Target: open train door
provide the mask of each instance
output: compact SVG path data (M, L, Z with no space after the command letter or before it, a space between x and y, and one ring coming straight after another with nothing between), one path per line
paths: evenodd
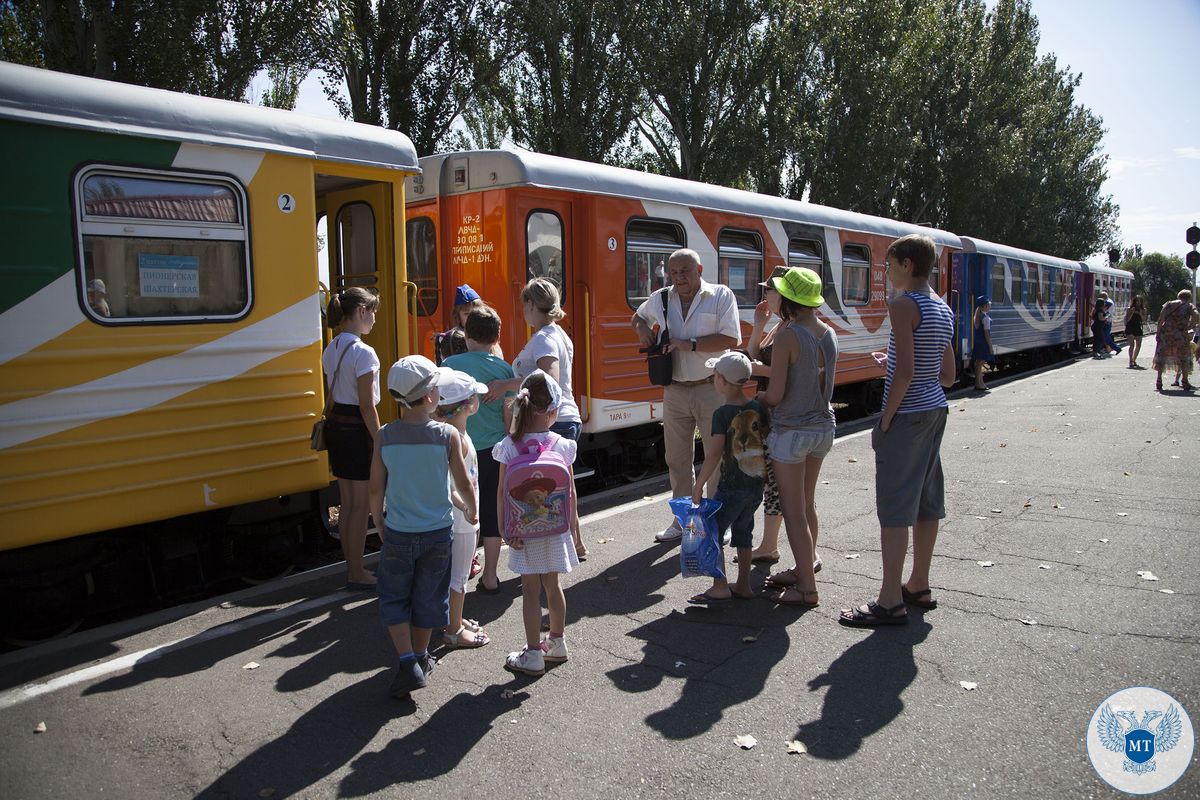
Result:
M326 213L328 243L327 252L331 292L357 286L379 292L380 304L373 331L363 339L377 352L381 366L381 383L386 381L386 371L401 355L400 341L408 342L408 334L397 327L410 317L405 311L408 295L396 268L393 187L391 183L355 181L328 175L317 175L318 204ZM381 422L397 419L397 406L386 391L381 393L379 411ZM322 192L322 186L335 188Z

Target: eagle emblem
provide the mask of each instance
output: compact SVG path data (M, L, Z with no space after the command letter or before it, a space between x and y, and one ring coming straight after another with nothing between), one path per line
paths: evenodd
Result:
M1139 776L1156 770L1155 755L1169 751L1179 743L1182 733L1182 722L1176 705L1170 705L1166 711L1145 710L1140 723L1135 712L1122 710L1114 712L1106 703L1097 722L1098 737L1105 748L1113 752L1124 753L1122 770ZM1155 720L1160 720L1152 731L1150 726Z

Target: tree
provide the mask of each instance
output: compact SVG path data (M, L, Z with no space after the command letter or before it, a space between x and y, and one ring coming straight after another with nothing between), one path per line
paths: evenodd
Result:
M639 6L639 24L631 34L632 60L629 66L636 74L644 90L644 100L636 124L657 157L657 167L667 175L728 185L744 181L759 121L758 91L768 71L767 26L771 0L692 0L684 5L670 0L648 0Z
M12 0L4 19L5 56L11 52L21 61L59 71L233 100L244 100L252 77L266 67L308 70L312 48L311 34L320 0L177 0L168 4L151 0ZM22 51L8 45L12 28L25 47Z
M408 133L419 153L433 153L450 138L452 128L478 95L492 90L514 53L514 40L506 19L508 4L472 0L331 0L322 27L325 44L321 63L329 76L324 89L343 115L355 121L385 126ZM339 85L344 80L348 97L341 96Z
M1193 274L1184 266L1182 257L1153 252L1123 260L1118 267L1134 273L1133 293L1142 295L1145 302L1149 320L1156 319L1163 304L1174 299L1180 290L1192 288Z
M620 5L592 0L514 0L512 23L522 33L519 56L508 68L496 102L515 142L534 151L597 162L604 161L630 132L640 87L631 68L630 26L641 22Z

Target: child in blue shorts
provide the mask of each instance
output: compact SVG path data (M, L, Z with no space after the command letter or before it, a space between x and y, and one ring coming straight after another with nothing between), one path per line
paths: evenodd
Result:
M752 366L747 356L731 350L718 358L706 360L706 366L714 370L713 387L724 402L713 412L710 445L693 491L692 504L699 505L706 482L719 467L721 472L715 498L723 504L716 514L717 527L722 533L731 528L730 544L737 550L737 579L732 588L725 578L715 578L711 589L687 599L693 605L717 605L729 602L733 597L748 599L754 596L750 583L752 560L751 556L754 516L763 499L766 463L764 446L770 419L758 401L745 397L744 388L751 377Z
M389 692L398 699L408 699L412 690L426 687L426 680L436 661L427 651L433 629L445 627L449 622L448 590L450 577L453 510L448 473L464 503L466 520L474 525L478 518L475 496L463 457L461 437L454 426L430 419L439 402L439 386L453 379L453 370L438 367L425 356L415 355L399 359L388 372L388 391L404 409L403 418L382 427L376 440L370 479L371 510L376 520L383 520L383 546L377 572L380 613L400 661Z

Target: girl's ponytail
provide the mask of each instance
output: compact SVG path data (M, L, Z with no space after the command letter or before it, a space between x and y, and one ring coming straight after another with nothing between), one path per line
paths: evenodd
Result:
M360 307L369 311L379 309L379 298L373 291L369 291L360 287L352 287L334 294L330 297L326 310L327 325L331 328L337 328Z
M547 412L554 402L554 397L548 385L548 376L540 370L536 370L524 379L513 401L512 408L513 412L510 427L510 434L513 440L518 442L529 433L532 426L533 414Z

